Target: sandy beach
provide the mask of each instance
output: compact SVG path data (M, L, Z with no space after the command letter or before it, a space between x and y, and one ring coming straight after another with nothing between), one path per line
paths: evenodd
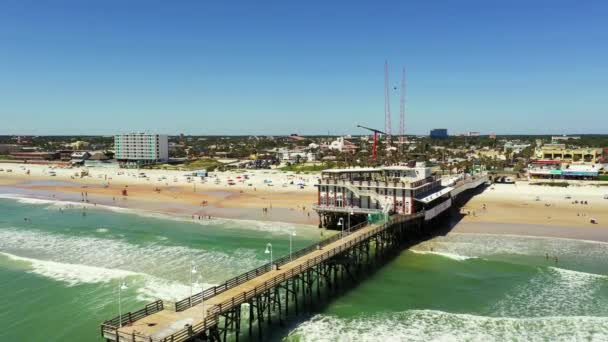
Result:
M519 183L515 184L495 184L487 188L483 193L472 198L462 209L462 213L466 214L463 223L481 222L496 223L509 223L576 227L591 227L604 228L608 227L608 199L603 198L608 192L608 186L572 186L565 188L531 185L527 183ZM598 225L590 222L591 218L597 219Z
M193 219L224 218L274 221L318 225L318 217L311 207L316 200L316 189L314 185L318 180L319 174L302 175L274 170L259 170L240 172L224 172L210 173L209 178L187 177L187 171L154 170L129 170L113 168L87 168L88 175L80 177L83 168L51 168L41 165L2 164L4 171L0 172L0 187L3 193L15 193L30 197L69 201L145 210L189 217ZM599 240L608 240L608 200L603 198L608 192L608 187L593 185L573 185L566 188L531 185L525 181L515 184L494 184L473 198L460 210L464 217L454 228L454 232L530 235ZM597 224L590 223L592 218L596 220ZM123 196L122 191L127 190L127 196Z
M190 216L194 219L213 217L255 220L264 220L316 225L318 221L317 215L311 210L311 205L316 199L316 176L302 176L287 172L273 171L224 172L212 173L207 178L193 177L188 178L185 171L153 170L126 170L110 168L87 168L88 175L80 178L81 168L51 168L40 165L18 165L4 164L0 173L0 184L3 188L1 192L22 194L30 197L79 202L153 211L183 216ZM141 177L140 172L144 172L147 177ZM123 190L128 194L124 197Z

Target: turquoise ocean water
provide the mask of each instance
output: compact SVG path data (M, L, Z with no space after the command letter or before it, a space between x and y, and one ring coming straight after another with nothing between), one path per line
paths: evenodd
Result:
M288 234L295 229L294 250L319 240L319 232L313 227L280 223L226 220L196 221L121 209L112 211L104 208L68 206L65 202L3 197L0 204L0 341L99 341L99 322L118 313L117 286L123 279L129 287L122 294L123 311L138 308L156 298L171 301L188 296L190 292L189 265L193 259L203 279L197 279L194 289L215 284L269 261L264 249L267 242L272 242L275 258L289 252ZM274 338L300 341L608 341L608 244L573 240L465 234L454 234L427 242L403 253L360 285L332 301L318 313L296 324ZM544 257L546 253L558 256L558 261Z

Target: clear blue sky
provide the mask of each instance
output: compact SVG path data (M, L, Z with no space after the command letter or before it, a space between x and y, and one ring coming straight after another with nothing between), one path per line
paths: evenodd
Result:
M399 85L401 65L408 67L408 103L406 132L420 134L437 127L447 127L451 133L470 131L505 133L608 133L608 1L522 0L496 1L327 1L131 1L127 0L75 1L2 0L0 6L0 134L106 134L129 131L199 134L318 134L365 133L353 127L358 123L383 129L384 123L383 65L386 58L391 65L391 85ZM397 131L399 112L399 89L392 92L393 126Z

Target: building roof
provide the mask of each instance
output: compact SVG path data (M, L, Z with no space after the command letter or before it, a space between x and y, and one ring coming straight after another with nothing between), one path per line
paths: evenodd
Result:
M109 158L105 153L101 152L95 152L97 153L93 153L93 155L88 159L93 160L108 160Z
M72 159L73 158L83 158L90 154L86 151L78 151L71 154Z
M331 169L323 170L323 172L333 173L352 172L375 172L382 171L382 169L380 168L346 168L342 169Z
M415 199L426 204L448 193L454 189L453 187L446 187L438 191L435 191L431 193L426 193L421 196L417 196Z

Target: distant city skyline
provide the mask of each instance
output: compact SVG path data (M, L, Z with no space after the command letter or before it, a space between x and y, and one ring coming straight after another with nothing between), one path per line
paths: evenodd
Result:
M4 2L0 7L0 135L107 135L135 131L170 134L213 135L319 135L366 134L357 124L384 129L384 60L389 60L394 134L398 134L400 70L404 64L407 70L407 97L406 134L428 135L432 128L447 128L451 135L473 131L488 134L608 134L608 22L608 3L604 1L512 1L500 3L477 0L439 3L391 1L362 4L350 2L233 2L229 4L195 1L171 2L127 1L79 2L66 0L51 3Z

